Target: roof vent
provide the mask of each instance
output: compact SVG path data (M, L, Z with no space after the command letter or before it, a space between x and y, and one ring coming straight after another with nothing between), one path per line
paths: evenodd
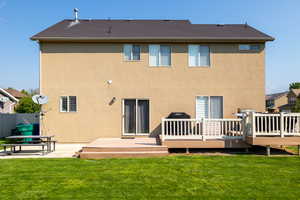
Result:
M78 15L79 9L78 8L74 8L73 12L74 10L74 14L75 22L78 22Z
M223 24L217 24L217 26L226 26Z
M110 34L111 34L112 30L112 26L109 26L108 29L107 33Z

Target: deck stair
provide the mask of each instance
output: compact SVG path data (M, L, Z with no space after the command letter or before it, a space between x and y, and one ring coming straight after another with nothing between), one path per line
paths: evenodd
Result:
M103 139L98 139L93 142L82 148L81 152L79 152L79 157L82 158L87 159L110 158L118 158L125 157L123 158L134 157L152 157L163 156L168 155L168 147L164 146L158 145L155 138L139 138L131 139L109 138Z

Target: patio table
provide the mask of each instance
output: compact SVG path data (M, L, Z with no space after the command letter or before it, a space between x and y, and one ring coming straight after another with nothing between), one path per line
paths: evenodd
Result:
M36 135L28 136L21 135L18 135L14 136L9 136L5 138L8 139L25 139L29 138L34 139L41 139L41 140L45 139L45 141L42 141L46 143L47 148L47 152L51 152L52 151L51 148L51 142L53 142L52 137L53 139L54 135L48 136L40 136ZM53 144L55 145L55 143ZM55 146L54 147L55 150ZM21 147L21 144L20 145Z

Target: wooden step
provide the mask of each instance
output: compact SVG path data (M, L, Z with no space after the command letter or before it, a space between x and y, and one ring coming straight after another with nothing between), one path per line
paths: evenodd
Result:
M168 148L165 146L151 146L147 147L84 147L82 148L82 152L140 152L157 151L164 151L168 152Z
M111 158L128 158L145 157L155 157L166 156L170 154L166 151L148 151L144 152L140 151L138 152L80 152L79 157L83 159L92 159Z

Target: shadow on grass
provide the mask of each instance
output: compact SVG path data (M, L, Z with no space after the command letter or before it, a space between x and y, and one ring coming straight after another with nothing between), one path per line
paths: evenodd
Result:
M266 148L261 146L253 146L250 148L248 148L248 152L246 149L218 149L214 148L208 149L202 149L190 148L189 151L190 154L209 155L266 155ZM271 155L274 156L290 156L295 154L289 151L285 151L284 149L277 147L279 148L272 147L271 150ZM182 148L178 149L169 149L169 152L175 155L178 154L186 153L186 149L185 148Z

